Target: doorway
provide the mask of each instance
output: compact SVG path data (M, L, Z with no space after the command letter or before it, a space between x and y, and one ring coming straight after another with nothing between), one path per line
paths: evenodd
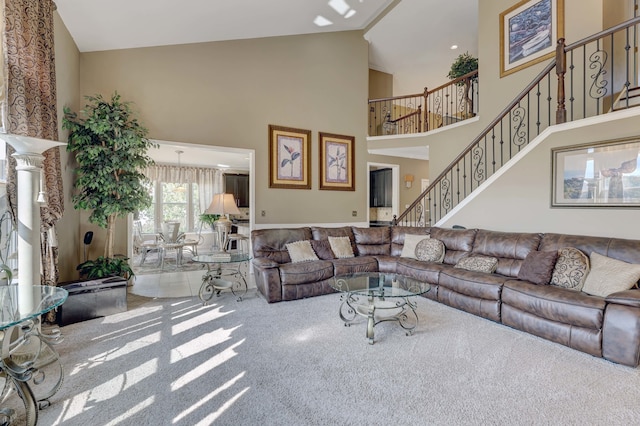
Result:
M370 224L376 221L391 221L394 216L398 217L399 211L399 165L386 163L368 162L367 165L368 176L367 181L367 200L368 204L367 215L367 222ZM391 189L391 206L389 210L385 208L383 211L385 216L379 217L371 209L375 209L370 203L372 190L371 185L371 173L381 169L391 169L392 182L390 187Z

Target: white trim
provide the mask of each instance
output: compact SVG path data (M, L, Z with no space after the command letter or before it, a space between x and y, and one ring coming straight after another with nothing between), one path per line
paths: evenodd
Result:
M394 135L372 136L367 136L365 140L370 141L396 140L401 139L410 139L434 135L442 132L467 125L477 122L481 117L477 115L474 117L432 130L426 132L407 134ZM383 148L375 148L378 149L385 149Z

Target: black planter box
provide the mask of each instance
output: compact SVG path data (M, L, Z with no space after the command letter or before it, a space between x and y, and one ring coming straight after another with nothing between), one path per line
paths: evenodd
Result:
M57 315L57 323L61 326L122 312L127 311L127 280L121 277L110 277L100 279L79 281L60 283L59 286L67 290L69 293L67 300L58 308Z

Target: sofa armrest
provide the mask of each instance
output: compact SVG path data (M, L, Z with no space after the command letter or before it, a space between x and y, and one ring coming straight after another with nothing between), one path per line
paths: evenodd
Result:
M278 267L279 264L273 260L265 258L256 258L252 260L253 265L256 267L265 269Z
M264 296L268 303L270 303L282 301L282 285L280 277L280 273L279 264L271 259L263 258L257 258L252 260L254 275L256 286L262 295Z
M613 293L606 297L606 303L612 303L628 306L640 308L640 290L636 289L632 289Z

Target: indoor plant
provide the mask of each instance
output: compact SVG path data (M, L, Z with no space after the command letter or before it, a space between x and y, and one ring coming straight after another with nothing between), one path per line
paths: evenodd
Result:
M69 140L67 150L73 152L78 165L74 185L76 193L73 197L74 208L91 210L89 221L105 229L107 233L102 260L90 261L77 267L90 276L95 274L90 269L95 268L102 270L113 268L115 274L124 276L131 272L126 258L113 259L114 231L116 219L145 208L151 205L152 199L145 186L148 180L140 171L154 162L147 154L148 149L157 146L146 138L147 130L135 118L129 102L123 102L117 92L108 100L99 95L87 96L88 103L81 112L82 118L65 106L64 112L63 127L69 130Z
M478 69L478 58L475 57L467 52L459 55L453 63L447 76L450 80L454 80ZM467 105L467 109L466 109L470 116L473 115L473 104L469 96L469 91L471 88L471 82L477 78L477 76L465 79L456 84L464 86L464 94Z

